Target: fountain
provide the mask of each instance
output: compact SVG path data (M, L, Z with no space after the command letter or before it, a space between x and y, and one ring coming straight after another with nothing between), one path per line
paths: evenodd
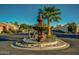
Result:
M47 38L47 35L44 33L42 27L43 29L43 25L42 16L40 13L38 21L37 34L34 32L32 38L29 32L29 36L28 34L29 38L25 38L16 42L12 42L14 43L10 45L14 48L28 50L56 50L68 48L68 47L71 45L63 41L58 38L54 37L55 38ZM47 41L48 39L52 41Z

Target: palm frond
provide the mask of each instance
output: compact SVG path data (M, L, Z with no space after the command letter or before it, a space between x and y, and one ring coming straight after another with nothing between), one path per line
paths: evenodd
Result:
M59 22L57 21L62 20L62 18L58 16L61 14L60 9L55 7L55 6L51 7L44 7L43 9L39 9L39 10L42 15L43 20L44 19L48 19L49 17L50 21L54 20L52 21Z

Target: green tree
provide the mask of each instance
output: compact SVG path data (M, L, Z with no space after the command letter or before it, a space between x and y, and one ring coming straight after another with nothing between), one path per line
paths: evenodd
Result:
M70 23L67 24L68 28L68 31L73 33L77 32L76 31L77 24L74 22Z
M54 6L52 7L44 7L43 9L39 9L40 12L38 12L42 14L42 18L47 20L48 22L48 36L51 36L51 29L50 24L52 21L57 22L62 19L61 18L61 17L58 16L61 14L60 9L59 9Z
M19 26L18 22L16 20L13 24L17 26Z
M21 23L20 28L27 29L28 29L28 25L24 24L22 24Z
M76 31L77 24L74 22L72 22L71 25L72 25L73 33L77 32Z

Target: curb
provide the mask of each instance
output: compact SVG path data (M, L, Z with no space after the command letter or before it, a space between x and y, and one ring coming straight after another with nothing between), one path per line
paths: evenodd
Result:
M24 50L56 50L65 49L69 47L71 45L63 41L64 43L65 44L57 47L41 47L29 48L23 48L16 46L12 44L11 43L11 47ZM61 39L61 41L62 41L62 40Z

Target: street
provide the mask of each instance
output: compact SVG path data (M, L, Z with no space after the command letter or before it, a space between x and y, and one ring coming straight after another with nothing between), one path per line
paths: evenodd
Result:
M63 40L71 45L69 48L62 50L53 50L41 51L37 51L23 50L12 48L10 45L14 42L12 41L0 41L0 54L3 55L1 54L6 55L78 55L79 53L79 39L61 39Z

